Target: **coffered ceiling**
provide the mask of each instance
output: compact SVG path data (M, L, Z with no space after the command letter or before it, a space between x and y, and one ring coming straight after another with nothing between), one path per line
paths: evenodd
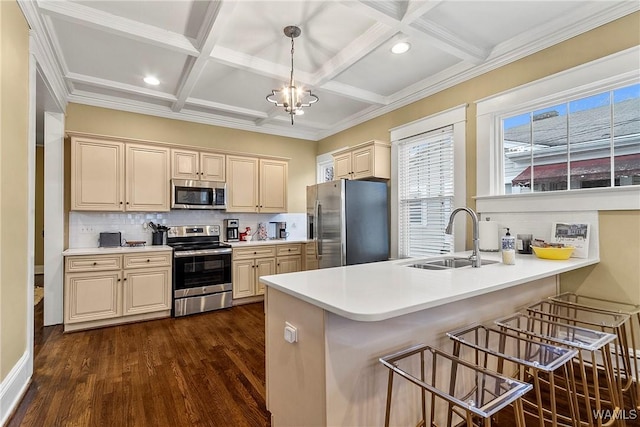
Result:
M48 55L66 101L259 132L317 140L400 107L638 10L639 1L541 1L377 0L311 1L304 0L142 1L21 1L32 28ZM282 33L286 25L298 25L303 33L295 41L295 79L321 98L291 125L289 115L264 99L271 90L279 88L288 80L290 69L290 40ZM408 41L412 49L399 56L389 50L398 41ZM152 87L142 81L147 74L159 78L160 84Z

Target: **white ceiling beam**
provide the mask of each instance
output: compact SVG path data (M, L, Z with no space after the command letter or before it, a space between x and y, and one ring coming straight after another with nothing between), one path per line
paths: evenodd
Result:
M409 24L420 18L440 4L442 0L410 0L406 11L404 15L401 20L403 24Z
M342 83L339 82L335 81L330 81L321 86L321 90L330 92L355 100L372 104L385 105L388 103L388 98L385 96Z
M244 115L257 118L266 118L267 114L262 111L249 109L226 104L224 104L206 100L194 98L188 98L185 103L185 107L190 106L209 108L210 109L219 111L223 111L231 113Z
M283 111L281 107L278 107L272 106L266 114L265 117L260 118L254 121L257 126L262 126L276 118L278 115L282 114L284 110Z
M103 88L120 92L143 96L173 102L177 99L173 94L158 91L133 85L123 83L105 79L70 72L65 75L65 78L73 83L79 83L90 86Z
M355 9L360 13L364 14L392 28L397 32L402 32L412 37L427 39L434 45L441 50L466 61L476 64L482 63L488 54L485 50L468 42L461 39L443 27L432 22L422 18L427 11L432 9L438 4L430 5L421 5L408 8L402 19L397 19L382 11L378 8L374 7L375 3L360 1L353 1L348 0L341 2L344 4Z
M129 19L121 17L67 0L38 0L38 6L43 13L55 16L68 21L122 36L149 44L158 46L192 56L199 53L190 40L183 35Z
M365 56L395 35L397 32L396 28L380 23L376 23L361 35L335 55L320 68L314 75L313 86L320 86L332 79L353 65Z
M173 111L180 111L191 93L207 63L217 41L221 34L225 24L232 13L236 5L236 1L223 1L219 2L210 2L205 19L200 31L200 50L199 55L195 59L188 62L178 87L177 100L172 107Z

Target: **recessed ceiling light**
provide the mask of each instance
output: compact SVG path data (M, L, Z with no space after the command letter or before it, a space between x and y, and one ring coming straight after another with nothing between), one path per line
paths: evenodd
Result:
M394 45L391 49L391 51L395 54L401 54L406 52L410 49L411 45L407 42L399 42Z
M159 85L160 82L156 77L152 76L148 76L144 78L144 82L151 85Z

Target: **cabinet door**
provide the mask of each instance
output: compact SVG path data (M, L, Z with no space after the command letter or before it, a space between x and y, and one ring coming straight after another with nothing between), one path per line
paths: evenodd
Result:
M343 154L334 156L334 180L345 179L351 179L352 165L351 153L349 152Z
M277 259L277 274L296 272L301 271L301 256L291 256L289 257L281 257Z
M374 154L374 146L369 147L360 149L352 151L352 170L353 174L352 178L356 179L373 176L374 174L373 166Z
M265 291L265 285L259 281L259 278L263 276L272 275L276 273L276 262L275 258L264 258L262 259L256 259L255 263L256 267L256 295L264 295Z
M170 310L171 306L171 268L167 268L149 269L125 270L123 281L123 315L129 315L146 313L166 310Z
M103 141L97 139L81 138L72 138L71 147L71 210L100 211L124 211L124 144L119 142Z
M259 162L257 158L234 156L227 156L226 168L227 178L227 212L258 212L259 199L258 196L258 168Z
M232 273L233 295L233 299L253 296L255 293L255 277L256 277L254 260L245 260L241 261L235 261L232 263L233 269Z
M126 144L126 211L169 211L170 206L169 199L170 169L169 152L168 148L134 144Z
M224 182L226 177L225 172L225 155L212 153L200 153L200 179L207 181L217 181Z
M272 160L260 159L260 204L259 211L265 213L278 213L287 212L287 194L288 162Z
M194 180L199 179L198 159L199 160L198 152L187 150L181 150L171 149L171 175L173 179L181 179Z
M65 323L76 323L121 317L121 275L120 271L106 271L91 273L70 273L65 275L64 301Z

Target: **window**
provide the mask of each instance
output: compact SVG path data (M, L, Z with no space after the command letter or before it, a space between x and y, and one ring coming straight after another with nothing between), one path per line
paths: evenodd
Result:
M640 209L640 81L638 70L640 47L634 47L477 101L476 208L480 212L578 211Z
M453 125L430 132L398 141L398 151L399 239L398 246L400 255L414 257L452 252L452 240L445 235L444 231L454 206L454 166Z
M331 153L327 153L322 155L317 156L317 175L316 182L321 183L333 181L334 177L334 170L333 157Z
M502 148L504 155L504 194L623 186L640 184L640 83L560 103L533 111L501 119Z

